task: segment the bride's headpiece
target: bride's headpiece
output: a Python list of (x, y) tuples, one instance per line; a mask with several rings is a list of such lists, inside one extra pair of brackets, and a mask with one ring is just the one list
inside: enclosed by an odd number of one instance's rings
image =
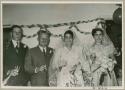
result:
[(102, 40), (103, 45), (110, 45), (114, 46), (113, 43), (109, 37), (106, 31), (106, 24), (105, 20), (102, 20), (98, 22), (96, 28), (98, 28), (102, 30), (103, 30), (103, 42)]
[(67, 33), (71, 33), (73, 37), (73, 45), (78, 46), (82, 45), (81, 44), (81, 43), (75, 32), (71, 29), (69, 29), (65, 31), (63, 35), (63, 37), (59, 43), (57, 47), (59, 47), (59, 48), (64, 46), (64, 40), (63, 42), (64, 38), (64, 35)]

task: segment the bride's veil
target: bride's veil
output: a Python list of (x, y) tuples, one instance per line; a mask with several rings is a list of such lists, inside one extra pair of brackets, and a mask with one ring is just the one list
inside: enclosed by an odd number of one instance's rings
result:
[[(61, 36), (60, 40), (57, 45), (55, 49), (54, 55), (53, 56), (50, 62), (49, 69), (49, 85), (52, 86), (56, 86), (57, 84), (57, 79), (58, 71), (56, 67), (58, 67), (58, 61), (57, 57), (61, 57), (58, 55), (60, 55), (58, 51), (59, 49), (65, 46), (64, 41), (64, 36), (62, 38)], [(111, 46), (110, 49), (110, 51), (114, 51), (115, 49), (113, 43), (109, 37), (106, 32), (106, 27), (105, 20), (103, 20), (99, 21), (99, 22), (95, 28), (101, 28), (103, 31), (104, 32), (103, 45), (107, 46)], [(73, 45), (76, 46), (80, 46), (84, 48), (86, 49), (84, 50), (85, 52), (88, 51), (89, 47), (83, 45), (77, 36), (74, 30), (73, 29), (69, 29), (73, 32), (74, 36), (74, 40)], [(64, 35), (64, 33), (62, 34)], [(91, 43), (91, 40), (90, 41)]]
[(59, 42), (58, 42), (56, 47), (55, 50), (59, 50), (57, 49), (61, 48), (65, 46), (64, 39), (64, 33), (69, 30), (72, 31), (73, 33), (73, 46), (78, 46), (82, 45), (82, 44), (79, 39), (74, 30), (73, 29), (70, 29), (66, 30), (65, 30), (62, 37), (60, 38)]
[(106, 31), (106, 26), (105, 22), (106, 24), (105, 20), (102, 20), (98, 22), (96, 28), (98, 28), (102, 29), (104, 34), (102, 43), (104, 44), (102, 45), (108, 46), (108, 45), (112, 47), (111, 49), (114, 50), (115, 49), (114, 45), (112, 41), (108, 35)]
[[(56, 86), (57, 82), (57, 77), (58, 71), (57, 66), (58, 68), (58, 59), (60, 56), (58, 55), (60, 55), (58, 51), (59, 51), (59, 49), (64, 47), (65, 46), (64, 39), (64, 34), (63, 32), (63, 37), (61, 37), (60, 41), (58, 43), (56, 49), (55, 47), (55, 51), (53, 57), (51, 59), (49, 67), (49, 85), (52, 86)], [(81, 46), (81, 43), (75, 32), (71, 29), (70, 29), (73, 33), (74, 40), (73, 41), (73, 46)], [(67, 31), (67, 30), (66, 29), (66, 31)]]

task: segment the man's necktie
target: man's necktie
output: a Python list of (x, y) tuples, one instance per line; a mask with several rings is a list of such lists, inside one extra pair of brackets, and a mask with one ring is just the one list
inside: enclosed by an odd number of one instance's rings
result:
[(43, 47), (43, 53), (45, 57), (46, 54), (45, 49)]
[(19, 50), (20, 44), (18, 41), (16, 47), (16, 51), (18, 54)]
[[(44, 70), (46, 73), (46, 80), (48, 81), (48, 76), (47, 65), (45, 70), (44, 68)], [(43, 48), (43, 52), (45, 59), (46, 62), (46, 54), (45, 48)], [(48, 82), (46, 83), (48, 84)], [(48, 63), (46, 63), (46, 64), (47, 64)]]

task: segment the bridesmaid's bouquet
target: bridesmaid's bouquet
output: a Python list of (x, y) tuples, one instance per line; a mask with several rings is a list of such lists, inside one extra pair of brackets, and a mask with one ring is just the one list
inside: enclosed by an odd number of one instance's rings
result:
[(82, 70), (83, 74), (82, 72), (84, 83), (85, 86), (91, 86), (91, 82), (92, 78), (91, 73), (89, 73), (85, 71)]

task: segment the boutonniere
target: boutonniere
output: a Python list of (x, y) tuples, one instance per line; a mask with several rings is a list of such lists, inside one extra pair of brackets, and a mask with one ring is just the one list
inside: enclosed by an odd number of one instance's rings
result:
[(26, 46), (28, 45), (24, 45), (24, 48), (28, 47)]
[(49, 52), (50, 54), (53, 53), (53, 50), (50, 50)]

